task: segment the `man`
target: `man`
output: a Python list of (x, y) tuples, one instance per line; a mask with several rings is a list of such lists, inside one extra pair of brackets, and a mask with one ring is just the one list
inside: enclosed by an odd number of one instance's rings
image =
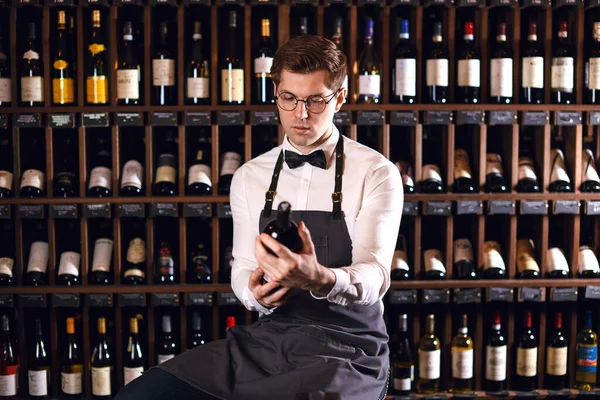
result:
[[(381, 299), (389, 287), (390, 268), (399, 228), (403, 199), (401, 179), (397, 168), (380, 154), (340, 135), (333, 123), (333, 116), (342, 106), (347, 92), (342, 85), (346, 72), (346, 58), (331, 41), (320, 37), (305, 35), (287, 41), (276, 53), (271, 70), (280, 118), (286, 136), (282, 145), (244, 164), (233, 177), (230, 199), (234, 221), (232, 288), (247, 309), (261, 312), (260, 320), (249, 326), (237, 326), (228, 330), (226, 338), (191, 350), (154, 368), (124, 388), (118, 399), (231, 399), (240, 400), (295, 399), (298, 392), (339, 393), (342, 400), (373, 400), (384, 398), (389, 367), (386, 330)], [(303, 247), (299, 254), (293, 253), (268, 235), (260, 234), (266, 224), (275, 217), (277, 206), (282, 200), (291, 203)], [(267, 254), (265, 245), (276, 254)]]

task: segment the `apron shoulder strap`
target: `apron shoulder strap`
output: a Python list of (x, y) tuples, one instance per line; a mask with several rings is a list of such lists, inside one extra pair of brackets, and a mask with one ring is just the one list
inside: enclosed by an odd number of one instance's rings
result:
[(269, 189), (265, 194), (265, 205), (263, 211), (263, 215), (265, 218), (269, 218), (271, 214), (272, 208), (272, 204), (276, 195), (276, 191), (278, 183), (279, 176), (283, 165), (284, 157), (284, 153), (282, 149), (277, 160), (272, 177), (271, 183)]
[(343, 171), (344, 153), (343, 136), (340, 132), (339, 139), (336, 146), (335, 175), (335, 182), (334, 191), (332, 194), (332, 198), (333, 206), (332, 215), (333, 219), (337, 220), (341, 219), (342, 215), (341, 209), (342, 197), (342, 177)]

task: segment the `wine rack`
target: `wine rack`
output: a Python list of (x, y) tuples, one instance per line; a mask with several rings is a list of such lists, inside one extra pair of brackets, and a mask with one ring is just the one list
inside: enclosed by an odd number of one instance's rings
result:
[[(484, 338), (490, 324), (488, 310), (500, 311), (509, 350), (508, 367), (515, 365), (514, 346), (523, 308), (534, 311), (534, 325), (539, 338), (538, 387), (544, 388), (545, 342), (552, 310), (563, 310), (569, 349), (569, 387), (574, 387), (575, 343), (583, 309), (596, 309), (600, 295), (600, 280), (577, 278), (582, 220), (591, 221), (596, 252), (600, 241), (600, 194), (580, 192), (583, 142), (591, 138), (593, 155), (600, 155), (600, 106), (585, 103), (584, 68), (591, 39), (591, 21), (600, 16), (600, 2), (573, 0), (455, 0), (325, 1), (161, 0), (82, 0), (77, 4), (72, 0), (21, 0), (1, 2), (0, 25), (10, 63), (12, 104), (0, 109), (0, 127), (10, 140), (13, 151), (14, 189), (21, 180), (30, 134), (43, 140), (46, 196), (34, 199), (18, 198), (0, 199), (0, 223), (12, 223), (15, 245), (14, 286), (0, 288), (0, 309), (14, 318), (21, 357), (20, 391), (26, 390), (26, 328), (33, 326), (25, 317), (26, 312), (43, 315), (50, 339), (53, 371), (58, 371), (65, 317), (74, 315), (83, 345), (85, 396), (91, 396), (89, 363), (97, 316), (109, 317), (108, 336), (114, 340), (116, 388), (122, 387), (123, 350), (130, 315), (143, 315), (140, 330), (147, 353), (147, 368), (156, 363), (155, 343), (162, 313), (171, 314), (181, 352), (187, 348), (191, 309), (201, 310), (205, 336), (210, 340), (224, 337), (225, 317), (235, 315), (240, 323), (251, 323), (258, 315), (244, 310), (221, 277), (226, 244), (231, 244), (231, 216), (227, 196), (217, 194), (221, 154), (232, 141), (240, 145), (243, 160), (249, 160), (283, 137), (275, 105), (254, 104), (253, 55), (260, 38), (260, 17), (270, 16), (273, 42), (279, 45), (298, 34), (300, 17), (307, 16), (308, 32), (329, 37), (334, 16), (344, 17), (344, 48), (349, 64), (349, 97), (334, 122), (346, 136), (372, 146), (394, 162), (407, 147), (418, 191), (406, 195), (401, 231), (407, 235), (411, 280), (393, 282), (385, 298), (389, 332), (396, 330), (397, 313), (408, 312), (414, 359), (427, 314), (435, 313), (442, 346), (442, 389), (446, 392), (451, 375), (450, 344), (463, 312), (469, 313), (469, 331), (475, 342), (475, 390), (483, 397)], [(513, 92), (517, 101), (520, 91), (520, 53), (526, 30), (522, 22), (528, 14), (536, 14), (545, 60), (545, 104), (454, 104), (459, 20), (472, 17), (481, 61), (481, 99), (488, 99), (490, 49), (494, 16), (504, 14), (508, 28), (508, 42), (514, 53)], [(94, 139), (102, 135), (110, 139), (112, 163), (112, 188), (116, 194), (128, 146), (143, 146), (145, 195), (137, 197), (86, 198)], [(481, 267), (486, 233), (499, 230), (508, 278), (501, 280), (454, 280), (452, 271), (454, 228), (463, 223), (469, 226), (476, 265)], [(569, 279), (516, 280), (518, 225), (531, 222), (536, 236), (536, 257), (543, 278), (548, 270), (549, 229), (556, 218), (561, 220), (566, 257), (571, 270)], [(59, 8), (74, 16), (76, 44), (75, 106), (52, 106), (51, 58), (54, 50), (54, 25)], [(92, 8), (101, 10), (108, 51), (109, 103), (100, 107), (85, 103), (85, 71), (88, 24)], [(411, 37), (417, 49), (416, 104), (392, 104), (393, 24), (399, 15), (411, 20)], [(116, 63), (124, 14), (135, 20), (142, 75), (141, 106), (119, 106), (116, 101)], [(431, 12), (442, 17), (445, 41), (448, 45), (450, 101), (446, 104), (423, 104), (425, 89), (423, 75)], [(19, 106), (19, 58), (23, 48), (24, 20), (31, 18), (41, 25), (39, 48), (46, 68), (43, 107)], [(550, 91), (552, 46), (557, 26), (555, 15), (563, 11), (568, 15), (569, 37), (576, 48), (575, 101), (571, 104), (552, 104)], [(219, 53), (225, 44), (226, 10), (237, 9), (244, 74), (244, 103), (236, 106), (220, 104)], [(164, 15), (176, 28), (172, 46), (176, 59), (176, 105), (154, 106), (151, 87), (152, 53), (159, 20)], [(375, 18), (375, 45), (382, 62), (381, 104), (356, 104), (356, 66), (362, 47), (363, 13)], [(184, 78), (193, 21), (196, 16), (204, 24), (205, 54), (210, 59), (210, 105), (186, 105)], [(186, 196), (188, 144), (204, 128), (211, 139), (212, 195)], [(120, 284), (127, 244), (124, 237), (131, 217), (144, 220), (147, 248), (146, 285), (131, 286)], [(166, 197), (151, 196), (157, 157), (156, 139), (167, 129), (175, 130), (177, 142), (177, 195)], [(57, 137), (70, 131), (76, 143), (79, 197), (56, 198), (52, 186), (57, 157)], [(94, 227), (99, 219), (112, 219), (114, 246), (110, 285), (92, 285), (89, 280)], [(169, 228), (176, 232), (177, 282), (166, 286), (153, 282), (158, 218), (169, 220)], [(56, 286), (56, 270), (64, 237), (56, 235), (68, 221), (73, 222), (80, 240), (80, 286)], [(48, 286), (24, 286), (24, 275), (32, 239), (28, 233), (35, 221), (42, 221), (49, 245)], [(200, 230), (208, 232), (213, 284), (186, 284), (192, 235)], [(534, 156), (541, 193), (516, 193), (521, 132), (531, 132), (536, 144)], [(438, 134), (436, 146), (447, 193), (434, 195), (419, 193), (425, 149), (424, 136)], [(458, 135), (468, 135), (472, 172), (478, 191), (473, 194), (452, 194), (454, 150)], [(508, 194), (484, 193), (486, 156), (490, 137), (502, 136), (501, 149)], [(551, 141), (556, 132), (564, 136), (566, 163), (574, 189), (573, 193), (551, 193)], [(448, 280), (428, 281), (421, 278), (423, 241), (427, 235), (438, 235)], [(52, 394), (59, 394), (59, 374), (52, 373)], [(431, 220), (441, 229), (429, 231)], [(600, 327), (599, 316), (595, 315), (595, 331)], [(549, 391), (537, 390), (541, 398)]]

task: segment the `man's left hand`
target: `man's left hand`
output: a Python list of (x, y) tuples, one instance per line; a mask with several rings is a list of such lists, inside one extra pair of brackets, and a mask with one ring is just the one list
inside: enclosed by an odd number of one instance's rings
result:
[[(262, 234), (257, 237), (255, 247), (256, 257), (259, 267), (274, 281), (285, 287), (309, 290), (321, 295), (326, 295), (334, 286), (336, 277), (332, 270), (318, 263), (314, 246), (308, 229), (302, 220), (298, 226), (298, 232), (303, 243), (302, 250), (298, 253), (294, 253), (285, 246), (267, 234)], [(269, 254), (265, 248), (266, 245), (276, 256)]]

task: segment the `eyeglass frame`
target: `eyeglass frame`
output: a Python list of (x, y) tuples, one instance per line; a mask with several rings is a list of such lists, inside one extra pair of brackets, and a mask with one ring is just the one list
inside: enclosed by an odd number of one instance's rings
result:
[[(309, 95), (305, 100), (300, 99), (294, 94), (290, 92), (286, 91), (280, 93), (275, 97), (276, 103), (278, 107), (285, 111), (294, 111), (297, 107), (299, 102), (304, 102), (307, 112), (315, 114), (320, 114), (324, 112), (327, 106), (334, 98), (338, 94), (342, 87), (340, 87), (329, 96), (329, 100), (325, 101), (325, 106), (322, 111), (318, 112), (311, 111), (308, 105), (307, 101), (312, 97), (321, 97), (324, 101), (326, 97), (319, 95)], [(285, 94), (286, 93), (292, 95), (295, 99), (295, 103), (294, 107), (290, 110), (285, 109), (279, 105), (278, 100), (281, 94)]]

